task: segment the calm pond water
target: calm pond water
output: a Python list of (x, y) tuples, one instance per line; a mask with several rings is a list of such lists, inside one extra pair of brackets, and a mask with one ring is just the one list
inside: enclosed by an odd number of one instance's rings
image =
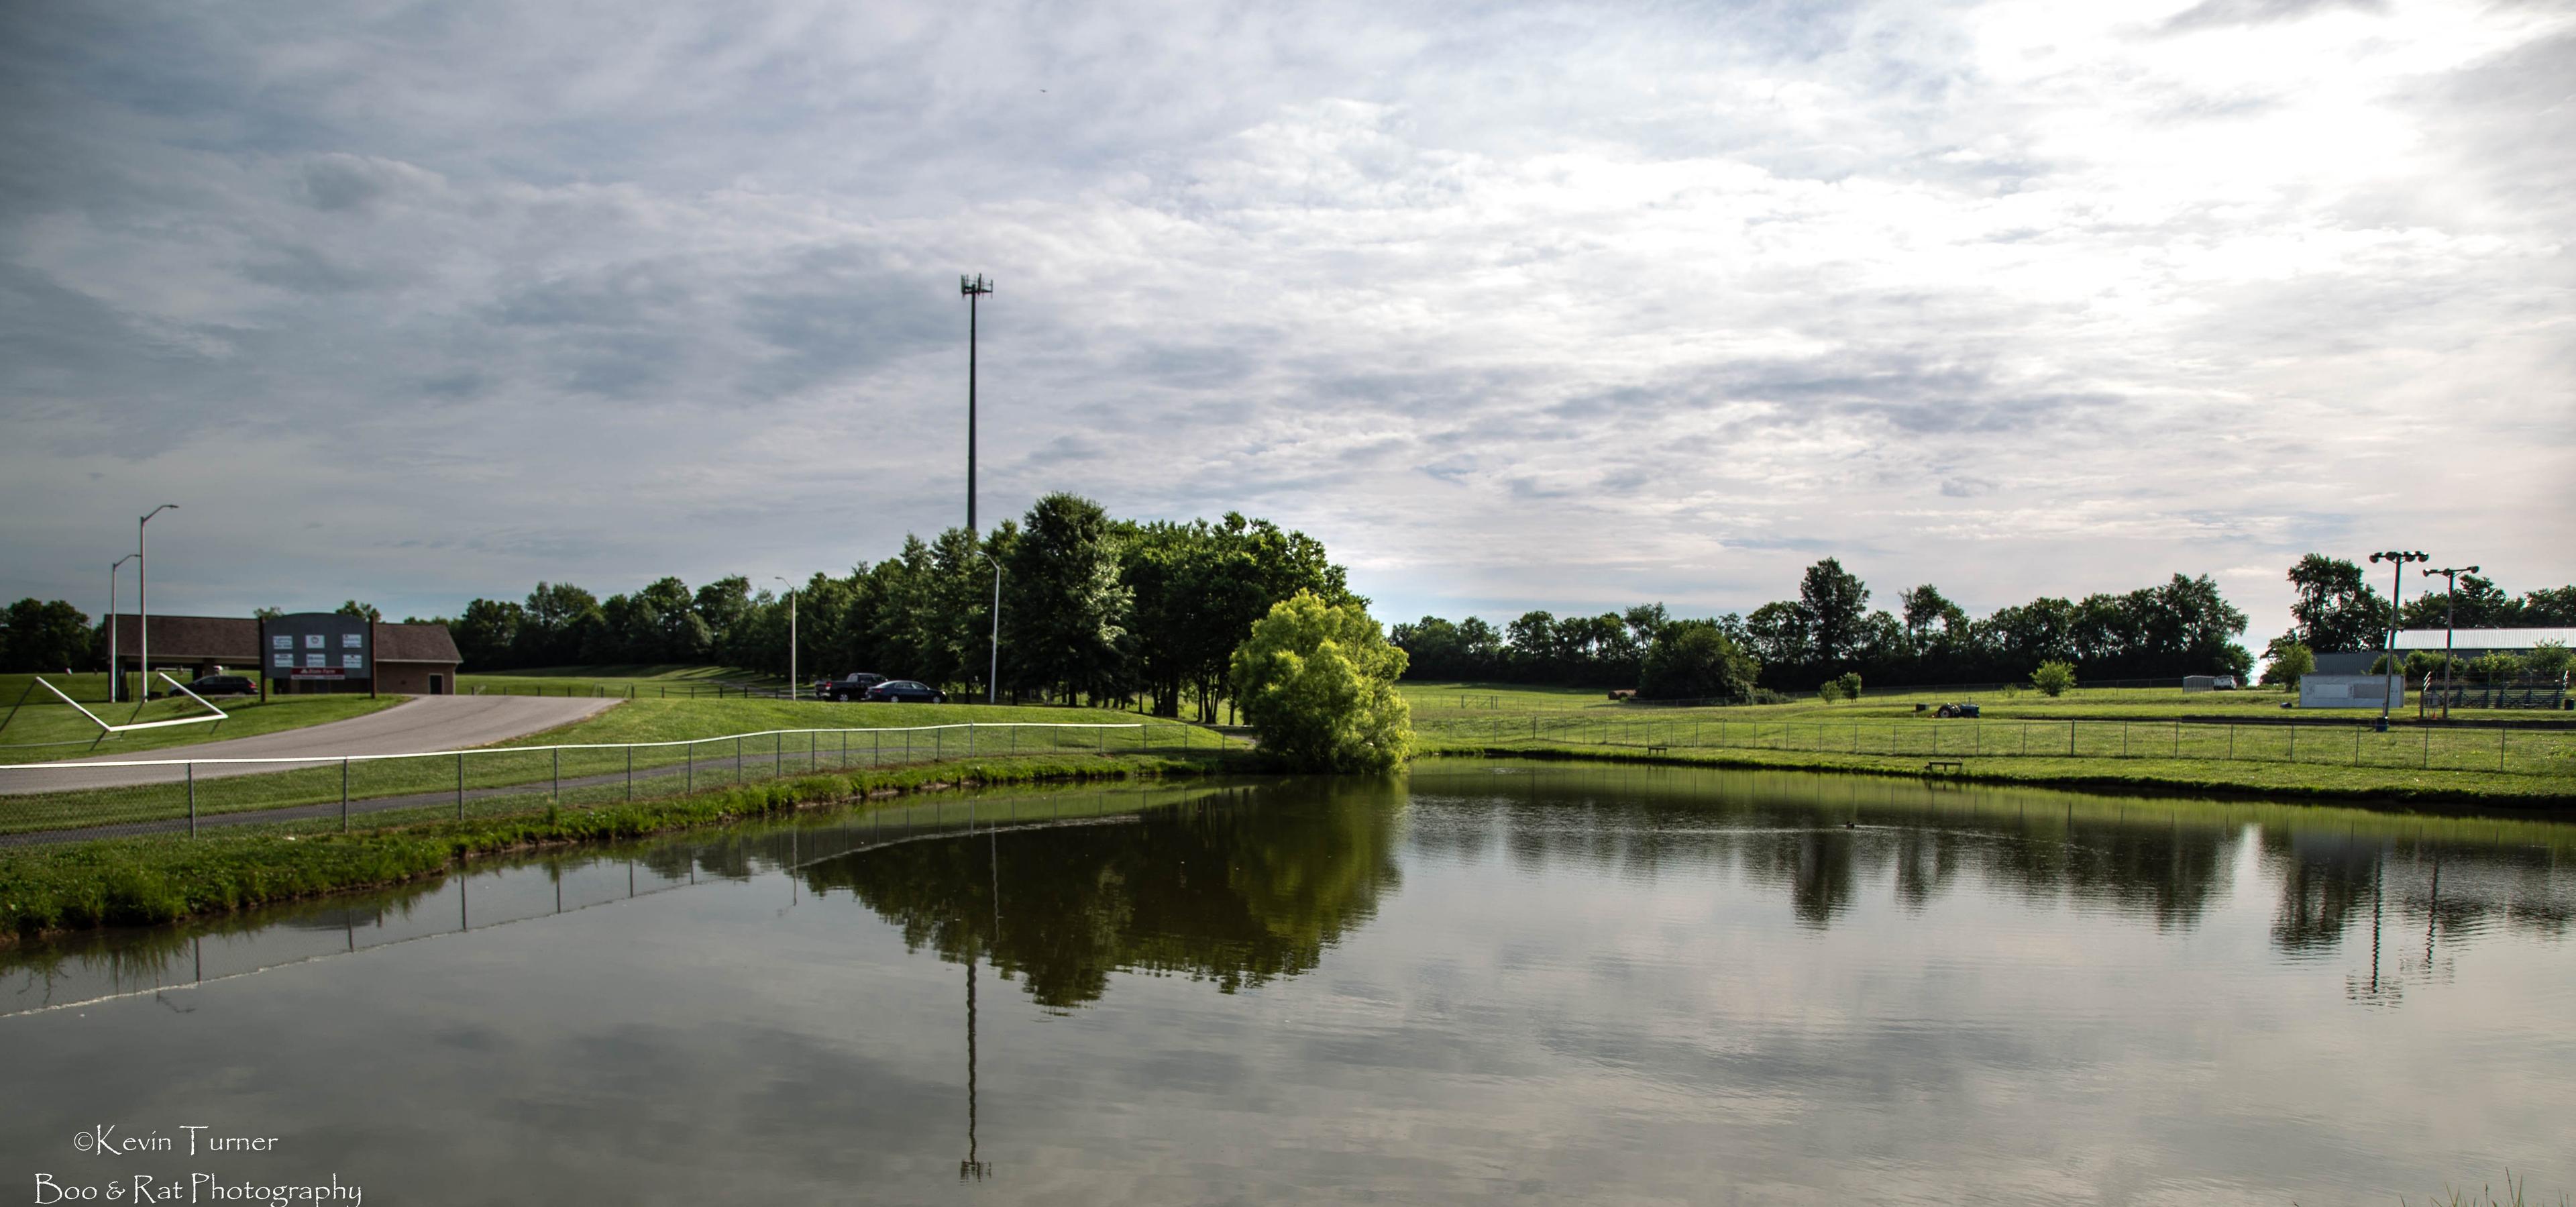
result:
[[(2383, 1203), (2516, 1174), (2551, 1201), (2576, 1187), (2576, 826), (2117, 798), (1796, 775), (1445, 761), (1387, 783), (1242, 783), (950, 799), (864, 819), (838, 815), (557, 858), (226, 923), (0, 953), (0, 1172), (12, 1197), (52, 1184), (354, 1185), (378, 1203), (1575, 1201), (1680, 1202)], [(105, 1128), (108, 1140), (168, 1138), (172, 1151), (87, 1153)], [(270, 1152), (204, 1152), (213, 1136), (276, 1137)]]

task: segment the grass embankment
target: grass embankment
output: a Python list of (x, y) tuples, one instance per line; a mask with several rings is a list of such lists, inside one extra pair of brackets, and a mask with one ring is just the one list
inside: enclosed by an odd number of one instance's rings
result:
[[(2003, 719), (2214, 719), (2247, 722), (2375, 720), (2375, 710), (2283, 710), (2295, 696), (2273, 688), (2187, 693), (2178, 688), (2076, 688), (2054, 699), (2029, 688), (1925, 694), (1902, 688), (1870, 693), (1857, 702), (1827, 702), (1810, 695), (1785, 704), (1680, 708), (1609, 700), (1606, 689), (1462, 683), (1401, 682), (1398, 686), (1418, 720), (1539, 713), (1586, 712), (1625, 717), (1668, 714), (1711, 718), (1751, 716), (1804, 723), (1816, 720), (1884, 719), (1913, 716), (1917, 703), (1976, 702), (1987, 717)], [(2526, 726), (2576, 723), (2567, 713), (2528, 709), (2464, 709), (2453, 709), (2452, 722), (2500, 722)], [(2410, 691), (2407, 705), (2391, 717), (2396, 724), (2416, 724), (2414, 698)]]
[[(410, 696), (332, 695), (275, 698), (264, 704), (252, 698), (218, 698), (212, 702), (228, 715), (225, 720), (110, 735), (99, 741), (100, 728), (78, 711), (55, 700), (50, 707), (26, 706), (0, 730), (0, 765), (92, 757), (164, 757), (154, 752), (344, 720), (397, 706)], [(85, 704), (111, 725), (209, 715), (197, 702), (182, 697), (175, 700), (157, 699), (137, 709), (134, 704)]]
[[(2576, 779), (2517, 774), (2304, 763), (2234, 762), (2208, 759), (2059, 757), (2035, 756), (1982, 759), (1960, 756), (1961, 767), (1929, 773), (1940, 780), (2115, 792), (2492, 808), (2550, 810), (2576, 809)], [(1651, 754), (1644, 746), (1541, 741), (1479, 742), (1425, 738), (1417, 756), (1547, 758), (1651, 765), (1812, 771), (1926, 778), (1926, 756), (1748, 748), (1673, 747)]]
[(347, 833), (291, 834), (263, 827), (184, 838), (114, 839), (71, 845), (0, 849), (0, 943), (59, 929), (151, 924), (441, 874), (475, 856), (552, 844), (613, 840), (885, 795), (942, 788), (1204, 774), (1219, 768), (1225, 760), (1212, 752), (1201, 757), (1063, 754), (951, 762), (792, 777), (656, 800), (380, 827)]

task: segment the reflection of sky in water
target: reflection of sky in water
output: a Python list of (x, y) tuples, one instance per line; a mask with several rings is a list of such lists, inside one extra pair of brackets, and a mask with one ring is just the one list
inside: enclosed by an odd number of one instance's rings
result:
[(119, 978), (176, 982), (294, 959), (310, 961), (194, 988), (0, 1019), (0, 1056), (23, 1095), (0, 1135), (0, 1168), (70, 1170), (76, 1126), (219, 1123), (286, 1137), (277, 1156), (229, 1159), (221, 1173), (344, 1176), (423, 1200), (942, 1199), (966, 1154), (965, 963), (977, 969), (977, 1153), (995, 1172), (970, 1193), (1031, 1201), (1575, 1198), (1598, 1201), (2383, 1201), (2517, 1170), (2550, 1195), (2576, 1186), (2559, 1108), (2576, 1088), (2570, 827), (2015, 792), (1967, 792), (1864, 779), (1438, 764), (1413, 775), (1408, 802), (1388, 789), (1160, 790), (1180, 807), (1121, 821), (1134, 791), (1019, 797), (982, 813), (1110, 815), (1077, 827), (941, 837), (963, 811), (915, 814), (927, 836), (836, 859), (890, 834), (821, 821), (566, 860), (387, 896), (296, 909), (262, 928), (6, 957), (8, 987), (40, 986), (49, 959), (58, 1002)]

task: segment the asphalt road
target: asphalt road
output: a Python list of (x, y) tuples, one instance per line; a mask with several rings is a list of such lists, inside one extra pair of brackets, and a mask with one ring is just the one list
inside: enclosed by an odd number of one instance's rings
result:
[[(180, 766), (70, 770), (85, 764), (152, 759), (336, 758), (344, 756), (423, 753), (485, 746), (579, 721), (619, 703), (610, 699), (494, 696), (422, 696), (361, 717), (249, 737), (161, 749), (134, 755), (99, 756), (20, 770), (0, 768), (0, 793), (55, 791), (177, 782), (187, 774)], [(265, 764), (201, 765), (195, 773), (198, 780), (284, 770)]]

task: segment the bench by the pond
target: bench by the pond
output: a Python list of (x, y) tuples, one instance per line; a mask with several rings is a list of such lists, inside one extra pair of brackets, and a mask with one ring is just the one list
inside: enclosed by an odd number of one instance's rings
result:
[(1944, 769), (1952, 773), (1960, 773), (1964, 771), (1964, 762), (1960, 760), (1931, 760), (1925, 764), (1924, 773), (1928, 775)]
[(1668, 753), (1670, 747), (1666, 744), (1655, 743), (1645, 745), (1645, 751), (1650, 755), (1659, 755)]

